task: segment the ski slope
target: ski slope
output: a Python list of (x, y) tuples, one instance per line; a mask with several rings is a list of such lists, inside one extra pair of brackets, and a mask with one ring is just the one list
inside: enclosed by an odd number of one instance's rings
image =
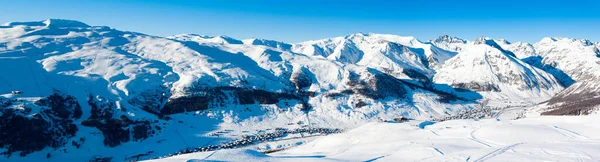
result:
[[(231, 160), (236, 161), (254, 160), (261, 161), (594, 161), (600, 159), (600, 126), (596, 124), (600, 119), (598, 113), (588, 116), (535, 116), (517, 120), (484, 119), (480, 120), (452, 120), (428, 125), (415, 120), (405, 123), (389, 123), (383, 122), (366, 124), (345, 133), (326, 136), (297, 147), (266, 155), (257, 152), (242, 149), (190, 154), (164, 159), (154, 160), (159, 161)], [(251, 159), (243, 159), (247, 156)]]

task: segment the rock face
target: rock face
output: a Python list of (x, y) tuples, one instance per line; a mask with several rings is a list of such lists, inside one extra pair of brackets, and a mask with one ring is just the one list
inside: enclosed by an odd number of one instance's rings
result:
[(458, 52), (462, 51), (462, 49), (468, 41), (455, 37), (453, 37), (445, 34), (438, 37), (438, 38), (432, 41), (430, 41), (432, 44), (440, 48), (450, 51)]
[(586, 115), (592, 113), (600, 108), (600, 86), (598, 86), (597, 82), (600, 78), (595, 78), (591, 77), (589, 78), (582, 78), (572, 85), (547, 101), (547, 111), (542, 113), (542, 115)]
[(408, 88), (399, 80), (387, 74), (383, 73), (377, 73), (369, 75), (363, 76), (353, 73), (349, 73), (349, 82), (347, 83), (351, 88), (345, 91), (347, 93), (351, 93), (360, 94), (368, 97), (372, 99), (383, 99), (389, 97), (399, 99), (406, 97), (409, 90), (405, 89)]

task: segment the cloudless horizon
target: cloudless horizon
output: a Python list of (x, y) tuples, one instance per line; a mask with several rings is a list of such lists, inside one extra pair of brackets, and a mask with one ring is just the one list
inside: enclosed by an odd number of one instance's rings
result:
[(373, 0), (368, 1), (346, 0), (314, 0), (292, 1), (270, 0), (172, 0), (168, 1), (152, 0), (50, 0), (22, 0), (16, 1), (0, 0), (0, 23), (20, 21), (37, 21), (53, 18), (77, 20), (95, 26), (109, 26), (120, 30), (131, 31), (160, 36), (188, 33), (208, 35), (227, 35), (238, 39), (259, 38), (278, 40), (290, 43), (349, 35), (357, 32), (392, 34), (406, 36), (413, 36), (424, 41), (436, 38), (440, 35), (445, 34), (471, 40), (481, 36), (506, 39), (512, 42), (520, 41), (534, 43), (545, 37), (564, 37), (590, 40), (596, 42), (600, 41), (600, 11), (600, 1), (592, 0), (541, 0), (519, 1), (515, 0), (495, 1), (471, 0), (423, 0), (397, 1)]

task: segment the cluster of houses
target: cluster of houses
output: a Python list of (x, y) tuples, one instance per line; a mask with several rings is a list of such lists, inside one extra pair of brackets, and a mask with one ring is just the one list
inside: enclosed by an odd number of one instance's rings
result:
[(216, 145), (210, 145), (201, 147), (193, 148), (189, 148), (173, 153), (160, 157), (151, 158), (153, 159), (164, 158), (178, 155), (199, 152), (213, 151), (223, 149), (228, 149), (239, 148), (267, 141), (275, 141), (279, 138), (291, 134), (304, 134), (315, 135), (313, 134), (325, 135), (337, 133), (341, 133), (343, 130), (336, 128), (299, 128), (290, 130), (285, 128), (277, 128), (272, 132), (264, 132), (253, 135), (244, 135), (241, 139)]
[(432, 119), (432, 121), (439, 122), (450, 120), (465, 119), (475, 119), (488, 118), (492, 118), (494, 114), (493, 111), (495, 109), (483, 107), (485, 108), (471, 109), (466, 111), (455, 115), (447, 116), (439, 118)]

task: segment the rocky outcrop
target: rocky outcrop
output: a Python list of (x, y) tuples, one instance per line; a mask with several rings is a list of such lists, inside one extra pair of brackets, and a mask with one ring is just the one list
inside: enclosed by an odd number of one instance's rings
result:
[(472, 82), (468, 83), (458, 83), (452, 84), (453, 87), (461, 89), (467, 89), (482, 92), (488, 91), (495, 92), (501, 92), (501, 90), (497, 85), (490, 83), (485, 83)]
[(76, 119), (80, 118), (82, 115), (82, 111), (81, 107), (75, 97), (68, 95), (63, 95), (58, 92), (58, 91), (53, 94), (52, 95), (47, 97), (36, 102), (36, 105), (41, 106), (49, 107), (51, 109), (45, 109), (44, 111), (48, 113), (50, 113), (57, 117), (65, 119), (73, 118)]
[(117, 117), (118, 112), (115, 111), (119, 109), (124, 110), (121, 108), (117, 108), (113, 101), (99, 97), (94, 97), (90, 95), (88, 102), (91, 108), (91, 114), (89, 118), (81, 123), (83, 126), (94, 127), (100, 130), (104, 137), (103, 143), (107, 146), (112, 147), (118, 146), (122, 143), (132, 141), (141, 141), (156, 133), (153, 129), (152, 124), (158, 121), (151, 122), (147, 120), (132, 120), (124, 114)]
[(300, 100), (300, 97), (296, 94), (292, 92), (285, 93), (281, 92), (271, 92), (263, 90), (234, 87), (198, 87), (187, 91), (191, 94), (184, 96), (170, 99), (160, 111), (160, 115), (166, 115), (187, 112), (205, 110), (214, 107), (224, 106), (228, 104), (237, 104), (241, 105), (256, 104), (275, 104), (282, 100)]
[[(82, 110), (75, 97), (63, 94), (57, 91), (53, 94), (36, 102), (36, 105), (27, 105), (18, 100), (6, 101), (2, 101), (0, 109), (0, 147), (6, 150), (0, 153), (6, 156), (10, 156), (15, 152), (20, 152), (19, 156), (25, 156), (30, 153), (41, 150), (47, 147), (58, 148), (64, 146), (70, 138), (75, 136), (78, 128), (72, 121), (82, 116)], [(32, 109), (40, 109), (39, 113), (32, 114)]]
[(312, 78), (309, 77), (315, 74), (313, 74), (311, 75), (309, 70), (308, 70), (305, 68), (298, 68), (293, 70), (290, 80), (296, 87), (296, 89), (301, 90), (308, 87), (312, 84)]
[(338, 97), (344, 94), (359, 94), (367, 97), (373, 99), (382, 99), (387, 97), (400, 98), (404, 98), (408, 92), (405, 88), (403, 83), (398, 79), (394, 77), (384, 73), (377, 72), (376, 70), (370, 69), (374, 74), (368, 74), (368, 76), (361, 76), (358, 74), (350, 72), (348, 76), (348, 82), (346, 83), (350, 88), (342, 91), (338, 93), (328, 93), (327, 96), (330, 97)]
[(545, 115), (587, 115), (595, 111), (600, 108), (600, 87), (597, 83), (600, 77), (586, 77), (579, 80), (569, 87), (550, 99), (546, 103), (547, 109), (548, 110), (540, 114)]
[(130, 104), (134, 106), (139, 107), (145, 111), (156, 115), (160, 117), (162, 116), (161, 110), (163, 109), (164, 104), (168, 102), (168, 99), (170, 95), (166, 87), (159, 87), (161, 88), (147, 90), (141, 93), (136, 97), (128, 101), (129, 103)]

